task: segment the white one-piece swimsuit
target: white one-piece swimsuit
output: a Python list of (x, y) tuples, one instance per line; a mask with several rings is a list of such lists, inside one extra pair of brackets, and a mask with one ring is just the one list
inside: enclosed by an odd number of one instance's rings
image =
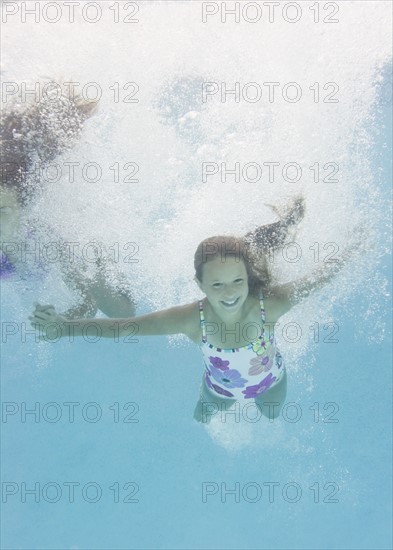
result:
[(266, 316), (262, 294), (260, 300), (262, 323), (262, 333), (257, 339), (242, 347), (229, 349), (217, 348), (207, 342), (206, 331), (206, 325), (204, 317), (202, 300), (199, 302), (200, 322), (202, 330), (202, 341), (199, 345), (202, 352), (205, 366), (205, 372), (204, 379), (206, 384), (211, 391), (223, 397), (240, 400), (258, 397), (276, 385), (281, 379), (286, 369), (281, 355), (278, 350), (274, 335), (265, 335), (265, 320)]

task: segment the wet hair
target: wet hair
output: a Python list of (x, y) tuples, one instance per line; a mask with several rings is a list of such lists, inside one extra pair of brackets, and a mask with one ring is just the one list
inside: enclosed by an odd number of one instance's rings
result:
[(245, 237), (246, 242), (267, 254), (276, 249), (283, 247), (287, 241), (289, 230), (292, 226), (296, 226), (303, 218), (305, 213), (305, 200), (303, 196), (299, 194), (294, 197), (290, 203), (285, 206), (285, 213), (280, 213), (280, 209), (275, 206), (270, 205), (280, 219), (279, 221), (259, 227), (255, 230), (246, 234)]
[(208, 262), (218, 258), (224, 263), (227, 257), (235, 258), (244, 262), (248, 277), (249, 292), (254, 295), (258, 295), (260, 291), (267, 293), (273, 279), (271, 272), (268, 268), (266, 259), (262, 259), (253, 253), (252, 249), (244, 239), (233, 236), (213, 236), (202, 241), (198, 246), (194, 256), (194, 260), (195, 276), (201, 283), (203, 279), (203, 266)]
[(60, 84), (53, 82), (52, 90), (40, 95), (39, 101), (23, 104), (14, 102), (1, 114), (0, 139), (1, 185), (16, 191), (19, 201), (22, 205), (26, 204), (40, 185), (39, 179), (33, 179), (30, 172), (35, 162), (42, 168), (64, 151), (72, 146), (75, 140), (81, 133), (84, 121), (95, 111), (96, 104), (87, 102), (78, 96), (72, 96), (60, 89)]

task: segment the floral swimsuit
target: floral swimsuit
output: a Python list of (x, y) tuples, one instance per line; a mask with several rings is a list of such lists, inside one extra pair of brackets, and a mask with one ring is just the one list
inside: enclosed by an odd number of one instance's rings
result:
[(203, 336), (200, 346), (203, 356), (206, 369), (204, 379), (211, 391), (223, 397), (240, 400), (244, 399), (255, 398), (269, 390), (281, 380), (285, 370), (285, 366), (281, 355), (277, 348), (274, 336), (265, 335), (265, 321), (266, 315), (261, 294), (260, 300), (262, 323), (262, 334), (255, 340), (249, 344), (240, 348), (228, 349), (216, 348), (207, 342), (202, 300), (199, 302), (200, 322)]

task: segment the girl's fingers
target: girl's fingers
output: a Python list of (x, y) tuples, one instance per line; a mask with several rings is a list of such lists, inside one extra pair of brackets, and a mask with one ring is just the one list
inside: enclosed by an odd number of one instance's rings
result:
[(39, 319), (43, 320), (47, 317), (45, 313), (46, 312), (37, 311), (39, 312), (34, 312), (33, 316), (35, 319)]
[(28, 317), (28, 319), (32, 322), (43, 324), (41, 323), (46, 321), (45, 320), (45, 319), (39, 317), (35, 315), (33, 316)]
[(33, 320), (34, 320), (37, 322), (48, 322), (51, 318), (51, 316), (47, 314), (45, 313), (47, 312), (35, 312), (33, 316)]
[(49, 304), (43, 305), (45, 304), (40, 304), (39, 302), (35, 301), (34, 300), (33, 305), (38, 309), (45, 309), (50, 307), (54, 307), (53, 305)]
[(36, 304), (36, 309), (42, 311), (50, 309), (55, 309), (53, 305), (47, 304), (49, 305), (44, 305)]

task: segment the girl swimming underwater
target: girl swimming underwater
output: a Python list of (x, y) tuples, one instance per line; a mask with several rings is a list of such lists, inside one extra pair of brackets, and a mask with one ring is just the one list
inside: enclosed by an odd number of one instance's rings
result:
[(30, 280), (35, 279), (42, 280), (47, 276), (48, 268), (45, 262), (32, 260), (27, 262), (23, 250), (37, 250), (39, 244), (38, 237), (46, 234), (50, 243), (55, 241), (61, 251), (59, 262), (64, 281), (81, 295), (82, 303), (70, 308), (64, 315), (69, 318), (94, 315), (98, 309), (110, 317), (128, 317), (135, 313), (135, 307), (127, 288), (127, 282), (122, 274), (117, 275), (122, 284), (116, 291), (107, 283), (109, 270), (108, 260), (96, 265), (96, 272), (93, 280), (88, 280), (82, 273), (83, 269), (76, 269), (76, 261), (69, 261), (64, 245), (52, 227), (48, 227), (42, 220), (25, 219), (28, 206), (42, 184), (37, 179), (37, 167), (40, 173), (63, 152), (71, 147), (82, 132), (83, 124), (95, 111), (96, 103), (87, 102), (76, 96), (59, 94), (60, 84), (54, 82), (36, 103), (21, 104), (13, 103), (2, 115), (0, 128), (1, 162), (0, 206), (0, 235), (2, 243), (0, 261), (0, 281), (21, 279)]
[[(195, 420), (202, 421), (204, 401), (220, 407), (224, 404), (232, 404), (237, 400), (245, 402), (253, 398), (266, 416), (274, 418), (279, 414), (286, 397), (286, 378), (285, 365), (277, 346), (273, 332), (269, 333), (266, 327), (271, 326), (300, 300), (330, 280), (354, 251), (354, 247), (346, 249), (340, 260), (332, 264), (326, 264), (297, 281), (281, 285), (274, 282), (266, 262), (256, 261), (252, 249), (252, 233), (243, 238), (223, 236), (212, 237), (200, 242), (194, 257), (195, 281), (205, 295), (202, 300), (145, 315), (118, 320), (98, 319), (94, 322), (103, 337), (157, 335), (184, 334), (201, 348), (205, 365), (200, 397), (194, 413)], [(33, 327), (47, 333), (42, 339), (68, 335), (71, 329), (73, 336), (81, 336), (90, 321), (80, 319), (72, 322), (57, 314), (53, 306), (38, 304), (30, 320)], [(269, 229), (263, 234), (261, 227), (255, 237), (266, 246)], [(276, 403), (274, 409), (263, 410), (263, 403)], [(282, 244), (282, 238), (278, 237), (275, 243)]]

